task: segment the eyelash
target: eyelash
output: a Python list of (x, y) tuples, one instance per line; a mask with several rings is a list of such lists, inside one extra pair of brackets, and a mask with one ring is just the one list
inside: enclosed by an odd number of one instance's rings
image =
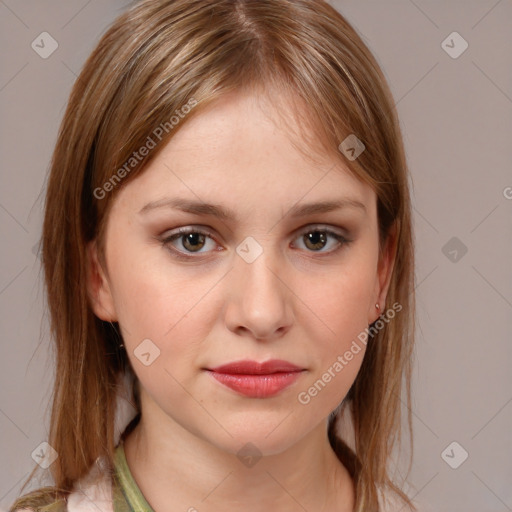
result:
[[(188, 228), (180, 228), (174, 233), (161, 239), (160, 242), (178, 259), (190, 261), (190, 260), (199, 259), (200, 256), (195, 256), (192, 254), (204, 254), (203, 252), (191, 253), (186, 254), (170, 246), (171, 242), (184, 236), (185, 235), (193, 233), (207, 236), (215, 241), (215, 236), (209, 230), (202, 228)], [(309, 233), (313, 233), (317, 232), (324, 233), (336, 239), (339, 243), (338, 247), (329, 251), (306, 251), (315, 254), (323, 255), (327, 256), (336, 253), (344, 247), (349, 245), (352, 241), (344, 236), (330, 229), (314, 226), (300, 232), (297, 236), (297, 238)]]

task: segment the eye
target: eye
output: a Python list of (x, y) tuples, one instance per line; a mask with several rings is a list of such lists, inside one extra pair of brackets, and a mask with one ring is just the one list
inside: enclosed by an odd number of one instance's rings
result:
[[(347, 245), (351, 242), (345, 236), (330, 229), (314, 226), (316, 227), (311, 227), (306, 230), (301, 232), (297, 240), (302, 240), (308, 252), (333, 253), (340, 249), (342, 246)], [(329, 245), (329, 237), (336, 242), (330, 246), (335, 246), (333, 250), (322, 251), (322, 249)]]
[[(216, 244), (214, 236), (210, 231), (191, 226), (180, 228), (175, 232), (165, 237), (161, 241), (162, 245), (168, 247), (178, 259), (189, 259), (194, 258), (193, 253), (201, 254), (206, 253), (212, 250), (223, 250), (221, 249), (216, 249)], [(322, 254), (331, 254), (336, 252), (346, 245), (352, 242), (340, 233), (322, 226), (314, 226), (302, 231), (296, 239), (301, 241), (307, 252), (312, 252)], [(329, 247), (329, 240), (330, 242), (331, 250), (322, 250), (326, 247)], [(212, 246), (208, 249), (208, 242)]]
[[(193, 253), (209, 252), (200, 250), (207, 245), (206, 243), (209, 239), (215, 245), (212, 233), (206, 230), (203, 230), (193, 227), (187, 228), (179, 228), (177, 232), (166, 237), (161, 241), (165, 246), (174, 245), (174, 251), (186, 257), (183, 253), (183, 248), (186, 252)], [(178, 242), (175, 246), (175, 242)]]

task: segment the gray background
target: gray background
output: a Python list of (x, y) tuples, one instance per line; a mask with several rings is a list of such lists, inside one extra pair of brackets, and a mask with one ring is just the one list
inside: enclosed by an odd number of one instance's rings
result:
[[(414, 463), (405, 488), (428, 511), (501, 512), (512, 510), (512, 391), (511, 380), (512, 282), (510, 266), (512, 259), (512, 61), (512, 2), (508, 0), (453, 1), (400, 0), (394, 1), (340, 0), (331, 2), (354, 25), (378, 59), (391, 85), (400, 117), (411, 173), (416, 237), (418, 322), (413, 405), (415, 445)], [(51, 154), (70, 89), (84, 61), (114, 17), (127, 5), (126, 1), (73, 0), (69, 2), (0, 0), (0, 56), (1, 168), (0, 213), (2, 250), (0, 274), (1, 339), (0, 402), (1, 455), (0, 480), (0, 509), (11, 504), (34, 463), (30, 455), (47, 437), (49, 415), (44, 413), (51, 395), (52, 365), (49, 349), (48, 322), (44, 315), (42, 277), (35, 247), (40, 235), (44, 186)], [(30, 45), (45, 30), (58, 42), (58, 48), (49, 58), (43, 60)], [(445, 51), (443, 41), (456, 30), (470, 46), (455, 59)], [(461, 41), (448, 39), (452, 52), (462, 49)], [(464, 449), (470, 456), (456, 469), (449, 467), (460, 461)], [(460, 446), (443, 451), (455, 440)]]

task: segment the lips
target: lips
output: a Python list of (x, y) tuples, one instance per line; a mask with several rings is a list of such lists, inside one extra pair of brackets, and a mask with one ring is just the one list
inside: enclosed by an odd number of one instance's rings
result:
[(220, 373), (229, 374), (260, 375), (279, 373), (284, 372), (288, 373), (303, 370), (303, 369), (287, 361), (275, 359), (260, 363), (255, 361), (245, 360), (237, 361), (216, 367), (211, 369), (212, 371)]
[(295, 382), (301, 374), (305, 370), (287, 361), (281, 360), (272, 360), (261, 363), (246, 360), (244, 361), (237, 361), (216, 367), (211, 369), (207, 369), (208, 373), (218, 382), (242, 395), (253, 398), (264, 398), (276, 395)]

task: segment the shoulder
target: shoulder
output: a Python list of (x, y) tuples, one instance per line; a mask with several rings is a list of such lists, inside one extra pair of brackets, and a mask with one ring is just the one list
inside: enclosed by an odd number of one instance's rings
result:
[(58, 495), (54, 487), (45, 487), (33, 491), (18, 498), (9, 510), (9, 512), (67, 512), (67, 506), (66, 497)]
[(87, 475), (75, 484), (73, 491), (68, 498), (68, 506), (67, 510), (70, 512), (113, 512), (112, 484), (111, 473), (106, 469), (106, 465), (98, 460), (93, 466)]
[(64, 496), (59, 496), (54, 487), (47, 487), (35, 490), (17, 499), (8, 512), (113, 512), (112, 489), (110, 474), (101, 464), (94, 464), (89, 472), (75, 484), (71, 492)]

